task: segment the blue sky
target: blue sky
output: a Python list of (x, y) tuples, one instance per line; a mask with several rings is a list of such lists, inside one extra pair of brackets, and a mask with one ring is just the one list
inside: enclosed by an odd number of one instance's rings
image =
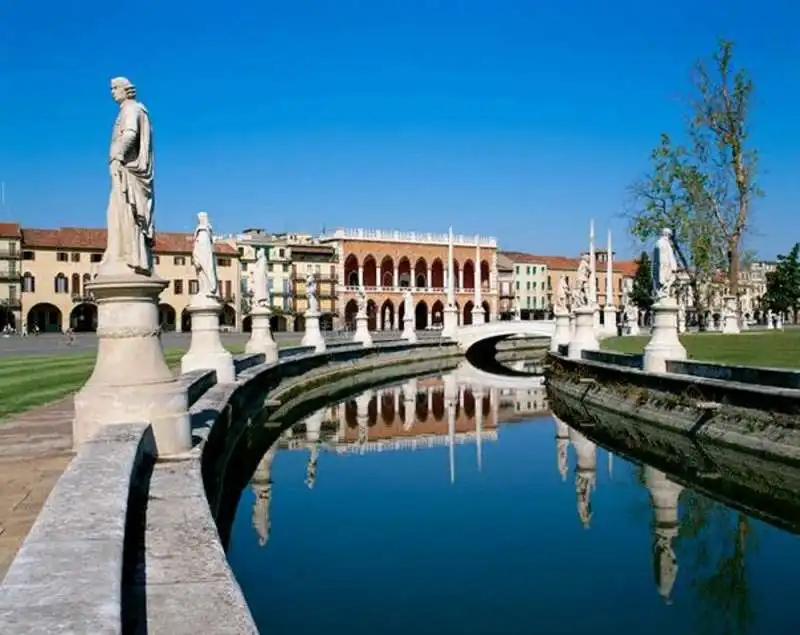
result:
[(134, 81), (154, 120), (157, 148), (157, 224), (164, 230), (191, 230), (195, 211), (208, 210), (219, 232), (237, 231), (246, 226), (313, 231), (344, 225), (434, 231), (493, 234), (503, 247), (550, 254), (575, 253), (584, 247), (588, 218), (595, 217), (599, 235), (612, 228), (619, 251), (635, 251), (621, 218), (626, 186), (647, 168), (648, 153), (662, 130), (681, 130), (681, 95), (686, 93), (692, 60), (712, 53), (720, 35), (737, 41), (737, 59), (751, 70), (758, 88), (752, 139), (761, 151), (762, 185), (768, 196), (757, 204), (751, 245), (765, 258), (787, 250), (797, 238), (797, 201), (800, 194), (800, 93), (795, 79), (800, 50), (800, 4), (786, 0), (647, 3), (640, 0), (542, 2), (533, 0), (279, 0), (218, 2), (177, 0), (98, 1), (4, 0), (0, 6), (0, 179), (7, 184), (3, 214), (29, 226), (102, 225), (108, 190), (106, 159), (115, 109), (108, 92), (108, 78), (124, 74)]

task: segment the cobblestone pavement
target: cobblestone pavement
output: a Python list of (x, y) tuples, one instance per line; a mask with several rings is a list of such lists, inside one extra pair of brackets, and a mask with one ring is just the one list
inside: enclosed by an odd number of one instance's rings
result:
[(73, 397), (69, 396), (56, 402), (18, 415), (0, 424), (0, 581), (4, 577), (7, 570), (55, 483), (72, 458), (72, 433)]

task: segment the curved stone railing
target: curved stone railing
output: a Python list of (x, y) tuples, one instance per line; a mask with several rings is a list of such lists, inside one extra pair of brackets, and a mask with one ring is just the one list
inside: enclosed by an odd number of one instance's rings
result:
[[(188, 392), (195, 447), (187, 457), (155, 462), (152, 432), (146, 423), (106, 426), (81, 448), (55, 486), (0, 588), (0, 633), (61, 632), (125, 633), (129, 632), (188, 633), (203, 632), (256, 633), (250, 613), (226, 559), (224, 546), (238, 493), (252, 469), (235, 461), (242, 443), (247, 443), (249, 424), (268, 413), (299, 417), (305, 404), (316, 407), (333, 388), (361, 372), (387, 373), (387, 369), (404, 367), (418, 374), (423, 360), (451, 360), (462, 357), (457, 345), (436, 339), (412, 344), (405, 342), (381, 342), (372, 348), (342, 343), (319, 355), (302, 348), (281, 350), (279, 362), (266, 364), (260, 354), (236, 357), (237, 382), (220, 386), (213, 371), (194, 371), (180, 377)], [(349, 390), (360, 388), (354, 379)], [(359, 381), (373, 381), (372, 374)]]

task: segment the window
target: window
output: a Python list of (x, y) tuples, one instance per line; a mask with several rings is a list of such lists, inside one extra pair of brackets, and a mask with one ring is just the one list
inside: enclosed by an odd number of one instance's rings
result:
[(30, 261), (34, 261), (35, 259), (35, 252), (33, 251), (27, 250), (22, 252), (22, 259), (25, 260)]
[(181, 279), (177, 279), (173, 281), (173, 287), (175, 295), (179, 295), (183, 294), (183, 280)]
[(22, 279), (22, 289), (23, 293), (35, 293), (35, 278), (30, 272), (26, 272)]
[(537, 270), (536, 266), (533, 266), (532, 269), (532, 274), (536, 276)]
[(232, 300), (233, 298), (232, 287), (232, 282), (229, 280), (225, 281), (224, 282), (224, 295), (227, 300)]
[[(179, 266), (185, 266), (186, 262), (185, 257), (181, 256), (175, 256), (174, 255), (173, 260), (174, 265)], [(190, 283), (190, 287), (191, 289), (191, 285)]]
[(272, 272), (274, 268), (272, 263), (269, 263), (267, 268), (269, 272)]
[(65, 252), (57, 252), (57, 261), (60, 262), (68, 262), (68, 254)]
[(519, 291), (520, 289), (520, 281), (516, 281), (516, 290)]
[(284, 258), (285, 252), (286, 251), (282, 248), (280, 249), (279, 250), (279, 256), (280, 258)]
[(230, 258), (226, 257), (217, 257), (217, 263), (219, 267), (230, 267), (232, 262)]
[(515, 272), (518, 276), (520, 273), (521, 267), (518, 265), (517, 264), (515, 268)]
[(91, 253), (93, 254), (90, 254), (90, 262), (93, 263), (100, 263), (102, 260), (102, 254), (95, 253)]
[(241, 268), (242, 272), (247, 272), (248, 270), (248, 263), (241, 263)]
[(68, 293), (68, 281), (65, 275), (60, 272), (55, 278), (54, 283), (54, 287), (55, 293)]
[(75, 273), (76, 274), (72, 274), (71, 279), (72, 293), (77, 296), (80, 295), (81, 280), (79, 274)]
[(81, 261), (81, 254), (78, 252), (72, 252), (71, 255), (71, 261), (76, 263)]
[(190, 295), (196, 295), (199, 291), (199, 285), (198, 280), (194, 279), (190, 280), (189, 281), (188, 290)]
[(531, 268), (532, 267), (528, 266), (526, 268), (526, 274), (529, 275), (531, 274)]
[(289, 266), (291, 266), (287, 263), (284, 263), (282, 267), (284, 273), (288, 273), (289, 271)]
[(153, 264), (156, 265), (160, 264), (160, 257), (156, 255), (154, 255), (153, 258)]
[(8, 296), (10, 300), (16, 300), (17, 298), (17, 286), (12, 284), (8, 286)]
[(529, 281), (527, 282), (526, 283), (526, 290), (530, 291), (531, 287), (531, 282)]

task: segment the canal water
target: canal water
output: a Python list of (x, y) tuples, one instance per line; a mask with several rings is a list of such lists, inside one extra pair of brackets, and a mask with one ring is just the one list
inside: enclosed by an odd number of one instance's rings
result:
[(793, 601), (800, 584), (800, 539), (675, 484), (658, 470), (616, 458), (548, 413), (545, 387), (466, 386), (452, 375), (445, 378), (421, 378), (327, 407), (287, 431), (263, 458), (250, 485), (242, 495), (230, 537), (228, 557), (261, 632), (279, 635), (318, 635), (322, 633), (467, 635), (542, 634), (780, 634), (797, 632)]

